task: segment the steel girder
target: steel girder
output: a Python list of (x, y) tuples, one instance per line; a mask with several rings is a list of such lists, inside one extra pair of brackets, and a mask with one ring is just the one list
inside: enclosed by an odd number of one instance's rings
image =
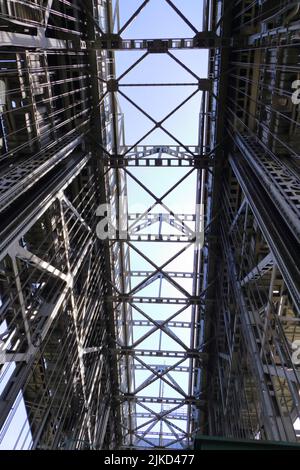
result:
[[(293, 243), (299, 236), (299, 193), (298, 138), (299, 114), (283, 99), (292, 96), (287, 84), (299, 71), (295, 50), (299, 43), (297, 15), (285, 1), (290, 25), (279, 27), (268, 20), (260, 33), (253, 29), (259, 18), (266, 19), (269, 2), (222, 2), (204, 1), (203, 31), (198, 31), (171, 0), (163, 0), (192, 31), (191, 38), (169, 39), (122, 39), (125, 30), (150, 2), (146, 0), (123, 26), (112, 29), (114, 14), (109, 0), (74, 1), (68, 14), (63, 7), (70, 2), (20, 2), (7, 0), (1, 3), (0, 24), (1, 51), (6, 70), (0, 76), (1, 178), (0, 206), (9, 223), (1, 227), (1, 367), (10, 380), (1, 392), (1, 424), (9, 417), (1, 431), (3, 438), (12, 418), (12, 406), (24, 401), (28, 415), (24, 430), (34, 448), (189, 448), (197, 432), (252, 438), (296, 440), (295, 423), (299, 415), (299, 370), (292, 360), (293, 343), (299, 340), (299, 298), (298, 245)], [(129, 94), (132, 89), (157, 86), (179, 90), (188, 84), (194, 91), (162, 119), (155, 118)], [(190, 82), (162, 83), (124, 83), (124, 78), (144, 65), (155, 54), (161, 54), (190, 75)], [(202, 93), (199, 143), (192, 146), (167, 129), (167, 121)], [(116, 222), (127, 207), (126, 234), (117, 228), (108, 241), (97, 239), (98, 205), (111, 204)], [(151, 129), (128, 145), (118, 97), (151, 123)], [(197, 174), (195, 200), (202, 208), (197, 220), (197, 211), (175, 211), (168, 201), (192, 174)], [(209, 79), (201, 77), (176, 56), (176, 50), (210, 49)], [(155, 182), (146, 179), (152, 169), (162, 175), (174, 166), (181, 174), (162, 196), (155, 189)], [(143, 55), (117, 77), (115, 55), (140, 50)], [(144, 210), (131, 211), (130, 188), (133, 184), (152, 201)], [(188, 269), (179, 263), (195, 245), (196, 234), (203, 229), (204, 235)], [(145, 140), (158, 130), (174, 143), (154, 145)], [(167, 259), (153, 256), (161, 243), (165, 252), (176, 247)], [(289, 125), (289, 138), (280, 132)], [(9, 99), (2, 102), (3, 89)]]
[[(69, 2), (35, 4), (8, 0), (1, 3), (0, 11), (1, 47), (1, 142), (1, 206), (0, 349), (0, 394), (0, 446), (7, 446), (6, 437), (13, 438), (15, 448), (51, 449), (58, 448), (78, 449), (117, 446), (119, 423), (118, 414), (112, 398), (116, 395), (113, 374), (109, 367), (112, 362), (107, 309), (102, 297), (108, 288), (109, 276), (104, 274), (107, 270), (105, 250), (96, 236), (95, 212), (101, 200), (101, 190), (104, 186), (104, 178), (99, 177), (99, 162), (92, 151), (87, 138), (93, 106), (90, 94), (92, 70), (92, 62), (86, 50), (81, 49), (79, 37), (92, 37), (79, 18), (81, 8), (79, 2), (73, 2), (71, 18)], [(89, 347), (95, 342), (103, 347), (100, 352), (90, 352)], [(68, 3), (69, 13), (68, 19), (63, 10)], [(72, 20), (75, 28), (69, 28)]]
[[(242, 176), (235, 171), (224, 185), (223, 213), (221, 223), (222, 246), (224, 255), (219, 292), (218, 315), (215, 328), (218, 338), (215, 353), (215, 383), (211, 387), (211, 393), (215, 395), (214, 401), (220, 399), (220, 408), (213, 401), (210, 415), (214, 416), (211, 432), (246, 438), (257, 437), (262, 439), (296, 441), (294, 423), (299, 416), (299, 372), (292, 358), (292, 343), (299, 338), (299, 320), (296, 306), (292, 301), (285, 278), (280, 271), (275, 252), (270, 249), (263, 236), (263, 226), (256, 216), (255, 206), (250, 194), (244, 195), (244, 188), (237, 186), (236, 179)], [(240, 213), (233, 229), (229, 230), (236, 213)], [(238, 189), (234, 198), (230, 197), (233, 187)], [(238, 413), (240, 420), (234, 418)], [(241, 205), (245, 209), (239, 212)], [(239, 396), (234, 392), (239, 389)], [(223, 422), (219, 413), (224, 416)]]
[[(219, 199), (221, 208), (218, 214), (221, 242), (219, 248), (220, 275), (217, 284), (213, 333), (217, 338), (211, 349), (213, 371), (210, 377), (210, 418), (207, 433), (247, 438), (295, 441), (299, 440), (299, 366), (293, 351), (299, 337), (299, 217), (298, 213), (299, 197), (299, 113), (291, 99), (291, 85), (299, 70), (296, 57), (299, 18), (296, 10), (290, 11), (289, 2), (284, 2), (282, 12), (276, 10), (273, 2), (268, 1), (261, 5), (257, 2), (244, 2), (244, 8), (237, 2), (231, 2), (231, 18), (228, 26), (240, 37), (238, 41), (233, 38), (229, 65), (226, 110), (226, 128), (228, 132), (225, 150), (230, 162), (224, 173)], [(268, 8), (274, 8), (273, 20), (268, 24)], [(261, 33), (254, 29), (262, 24)], [(216, 16), (215, 21), (223, 22)]]
[[(64, 194), (74, 180), (79, 180), (90, 158), (82, 158), (81, 166), (74, 165), (74, 169), (68, 168), (66, 182), (58, 174), (54, 175), (58, 181), (49, 194), (49, 187), (45, 188), (42, 194), (35, 193), (35, 204), (40, 203), (38, 211), (27, 205), (28, 220), (24, 219), (24, 210), (20, 204), (20, 221), (16, 231), (13, 226), (9, 234), (5, 231), (6, 243), (2, 252), (2, 279), (3, 294), (7, 300), (1, 313), (1, 324), (5, 323), (5, 329), (1, 335), (1, 365), (4, 367), (2, 377), (7, 383), (1, 394), (1, 427), (13, 408), (14, 403), (21, 391), (27, 408), (29, 427), (25, 441), (33, 439), (32, 447), (49, 448), (64, 445), (64, 437), (68, 427), (67, 422), (70, 418), (68, 408), (74, 413), (80, 413), (82, 422), (75, 434), (91, 441), (94, 429), (89, 418), (81, 406), (91, 410), (90, 402), (94, 388), (86, 389), (88, 379), (81, 350), (87, 339), (86, 331), (80, 331), (79, 326), (85, 319), (86, 314), (82, 308), (78, 311), (81, 301), (78, 296), (78, 287), (82, 274), (98, 267), (85, 263), (96, 249), (97, 241), (86, 217), (79, 216), (78, 210), (82, 213), (82, 205), (76, 209)], [(38, 233), (47, 224), (49, 232), (48, 239), (44, 238), (42, 245), (48, 242), (49, 255), (44, 252)], [(80, 236), (82, 242), (81, 249), (75, 259), (72, 252), (76, 236)], [(68, 348), (74, 354), (69, 366), (73, 372), (68, 375), (64, 367), (71, 359), (70, 355), (61, 362)], [(58, 404), (62, 398), (72, 393), (75, 408), (71, 408), (71, 401), (66, 400), (64, 407), (60, 408)], [(57, 421), (57, 432), (51, 434), (49, 426)], [(69, 378), (65, 382), (59, 383), (58, 376)], [(66, 337), (61, 336), (64, 321), (66, 330)], [(102, 370), (94, 371), (97, 381)], [(14, 363), (14, 371), (7, 368), (9, 363)], [(77, 386), (76, 373), (82, 378)], [(87, 300), (90, 287), (85, 285)], [(48, 407), (48, 417), (42, 411)], [(25, 445), (21, 436), (20, 445)], [(6, 427), (1, 430), (4, 437)], [(20, 427), (24, 426), (24, 422), (20, 422)], [(79, 401), (75, 406), (76, 396)], [(52, 235), (56, 241), (51, 240)]]
[[(100, 94), (100, 110), (104, 117), (106, 108), (112, 116), (109, 137), (104, 134), (102, 140), (109, 143), (101, 145), (94, 136), (93, 143), (102, 153), (106, 172), (106, 199), (116, 210), (116, 221), (120, 216), (120, 206), (132, 203), (127, 194), (132, 183), (154, 201), (152, 205), (145, 207), (144, 212), (127, 214), (124, 226), (129, 229), (126, 234), (118, 227), (112, 236), (105, 242), (110, 249), (111, 257), (113, 295), (105, 298), (113, 310), (116, 324), (115, 353), (118, 357), (120, 395), (118, 399), (121, 405), (123, 437), (122, 447), (183, 448), (190, 447), (198, 429), (199, 413), (205, 405), (205, 399), (201, 398), (199, 384), (200, 371), (204, 366), (208, 356), (202, 352), (199, 337), (200, 320), (203, 316), (203, 299), (205, 287), (200, 291), (199, 250), (196, 249), (190, 272), (168, 272), (167, 266), (175, 262), (190, 248), (201, 248), (204, 241), (204, 214), (176, 214), (165, 201), (195, 171), (200, 182), (203, 169), (214, 171), (215, 149), (204, 149), (201, 137), (197, 148), (187, 145), (167, 130), (164, 123), (201, 91), (204, 96), (212, 92), (213, 81), (201, 78), (168, 50), (173, 47), (206, 47), (214, 34), (208, 32), (196, 33), (199, 40), (203, 37), (203, 45), (196, 41), (181, 40), (179, 44), (172, 40), (147, 42), (147, 52), (116, 78), (113, 50), (127, 50), (127, 45), (113, 34), (111, 4), (107, 2), (107, 19), (100, 26), (98, 40), (86, 45), (109, 59), (106, 72), (98, 75)], [(138, 68), (142, 74), (145, 58), (156, 52), (164, 53), (193, 78), (194, 91), (183, 101), (159, 121), (153, 117), (124, 91), (123, 79), (133, 70)], [(117, 118), (122, 114), (118, 104), (119, 96), (153, 124), (151, 129), (130, 145), (124, 141), (124, 123)], [(147, 167), (158, 168), (162, 178), (166, 166), (191, 167), (179, 174), (177, 181), (162, 195), (158, 195), (147, 181)], [(184, 246), (175, 250), (174, 254), (165, 261), (155, 261), (151, 253), (151, 244), (154, 240), (157, 245), (161, 244), (160, 250), (170, 242), (183, 242)], [(177, 146), (143, 144), (146, 138), (158, 129), (176, 142)], [(147, 268), (145, 272), (130, 268), (136, 255)], [(138, 19), (139, 15), (148, 2), (144, 2), (119, 32), (121, 34), (134, 18)], [(190, 335), (181, 340), (182, 315), (189, 319), (184, 326), (190, 329)], [(198, 184), (194, 201), (201, 205), (204, 184)], [(172, 403), (180, 413), (175, 424), (172, 420), (174, 408), (167, 409)], [(183, 83), (155, 83), (155, 86), (180, 87)], [(192, 280), (189, 291), (178, 281), (184, 278)], [(180, 235), (163, 233), (163, 224), (170, 229), (179, 231)], [(137, 84), (131, 83), (129, 88), (154, 86), (150, 82)], [(146, 168), (141, 176), (128, 166)], [(142, 295), (145, 289), (158, 290), (158, 294)], [(203, 230), (203, 241), (196, 243), (196, 235)], [(220, 43), (220, 38), (210, 43), (211, 48)], [(154, 358), (165, 364), (158, 368)], [(189, 21), (176, 9), (183, 22)], [(137, 42), (130, 41), (129, 48), (134, 48)], [(124, 118), (126, 127), (134, 125)], [(133, 271), (140, 277), (136, 283)], [(140, 48), (145, 46), (146, 41), (141, 40)], [(147, 421), (143, 415), (143, 409), (147, 411)], [(154, 232), (149, 233), (149, 229), (158, 227)], [(179, 375), (186, 372), (185, 380)], [(155, 306), (156, 311), (145, 307)], [(182, 389), (182, 379), (186, 383)], [(174, 295), (168, 294), (171, 288)], [(173, 8), (173, 2), (167, 2)], [(158, 214), (156, 208), (162, 208)], [(173, 308), (166, 311), (166, 306)], [(141, 249), (137, 243), (141, 241)]]

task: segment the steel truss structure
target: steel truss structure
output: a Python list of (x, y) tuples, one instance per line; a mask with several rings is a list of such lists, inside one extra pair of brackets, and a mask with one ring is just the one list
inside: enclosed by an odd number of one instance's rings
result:
[[(203, 26), (200, 32), (185, 14), (183, 1), (161, 0), (191, 32), (188, 38), (123, 39), (129, 26), (143, 15), (152, 0), (145, 0), (125, 23), (120, 26), (117, 1), (105, 0), (3, 0), (0, 9), (0, 208), (1, 212), (0, 297), (0, 446), (40, 449), (191, 448), (197, 433), (235, 437), (297, 441), (300, 427), (299, 364), (294, 352), (300, 338), (299, 212), (300, 208), (299, 159), (299, 107), (292, 102), (293, 82), (299, 78), (299, 57), (300, 9), (297, 1), (203, 0)], [(134, 98), (129, 90), (153, 88), (189, 90), (183, 100), (158, 119)], [(189, 78), (182, 81), (162, 80), (151, 81), (127, 82), (134, 72), (147, 77), (147, 59), (158, 56), (168, 60)], [(197, 97), (200, 109), (199, 134), (190, 143), (168, 129), (168, 119), (179, 115), (181, 124), (186, 119), (185, 106)], [(209, 50), (208, 77), (201, 77), (176, 52)], [(125, 118), (119, 102), (125, 103), (151, 126), (132, 142), (127, 142), (127, 131), (139, 126)], [(179, 191), (189, 210), (176, 211), (173, 206)], [(135, 59), (119, 74), (118, 62), (132, 53)], [(176, 175), (163, 191), (154, 182)], [(134, 210), (135, 198), (151, 202), (140, 210)], [(161, 136), (157, 145), (152, 138), (154, 134)]]
[[(241, 2), (230, 2), (223, 10), (223, 23), (234, 42), (227, 57), (226, 86), (226, 104), (224, 108), (224, 121), (227, 131), (225, 143), (225, 168), (223, 177), (219, 180), (222, 196), (213, 195), (221, 205), (216, 226), (221, 241), (213, 247), (219, 252), (218, 294), (212, 293), (215, 303), (213, 308), (206, 310), (206, 318), (211, 315), (212, 323), (210, 334), (218, 338), (211, 351), (211, 372), (209, 378), (210, 399), (207, 433), (234, 437), (292, 441), (299, 441), (299, 363), (294, 352), (299, 340), (299, 280), (299, 204), (300, 200), (299, 155), (299, 107), (292, 98), (294, 82), (299, 76), (299, 3), (266, 1), (254, 2), (245, 0)], [(217, 273), (212, 262), (212, 276)], [(215, 22), (221, 23), (216, 14)]]

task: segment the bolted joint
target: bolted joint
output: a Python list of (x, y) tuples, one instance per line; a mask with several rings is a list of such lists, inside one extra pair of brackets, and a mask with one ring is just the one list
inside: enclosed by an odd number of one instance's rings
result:
[(211, 92), (212, 90), (212, 81), (208, 79), (199, 79), (198, 84), (198, 86), (200, 90), (205, 91)]
[(103, 34), (100, 38), (95, 41), (95, 46), (97, 50), (97, 48), (104, 49), (121, 49), (122, 47), (122, 39), (120, 35), (111, 33), (112, 34)]
[(200, 169), (209, 167), (210, 166), (214, 166), (214, 161), (208, 157), (207, 157), (200, 155), (193, 159), (193, 164), (194, 168)]
[(118, 90), (119, 85), (118, 80), (114, 79), (111, 79), (107, 81), (107, 91), (110, 92), (117, 92)]
[(199, 48), (214, 48), (219, 46), (220, 42), (218, 36), (212, 32), (205, 31), (201, 31), (196, 34), (193, 39), (193, 46)]
[(125, 160), (123, 156), (117, 155), (118, 156), (114, 156), (109, 159), (110, 168), (120, 168), (125, 167)]

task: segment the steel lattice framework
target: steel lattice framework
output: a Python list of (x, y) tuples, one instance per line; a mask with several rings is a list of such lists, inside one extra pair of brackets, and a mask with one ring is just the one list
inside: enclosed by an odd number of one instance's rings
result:
[[(0, 448), (66, 449), (191, 448), (197, 433), (229, 437), (289, 441), (300, 440), (299, 363), (294, 351), (300, 340), (299, 210), (300, 206), (299, 153), (299, 108), (292, 99), (295, 81), (299, 78), (300, 3), (286, 0), (203, 0), (203, 27), (200, 31), (185, 14), (184, 1), (160, 0), (190, 32), (190, 37), (156, 38), (125, 38), (134, 21), (141, 21), (152, 0), (141, 1), (136, 11), (120, 25), (119, 0), (2, 0), (0, 10)], [(181, 99), (172, 101), (173, 107), (158, 118), (138, 96), (150, 97), (154, 88), (166, 94), (173, 90)], [(196, 100), (200, 109), (199, 129), (191, 142), (169, 129), (169, 122), (176, 117), (185, 131), (195, 117), (185, 111)], [(186, 78), (161, 80), (159, 66), (153, 81), (147, 63), (157, 57)], [(208, 50), (208, 76), (200, 76), (185, 57), (194, 50), (196, 65), (203, 50)], [(144, 127), (137, 120), (148, 122), (148, 128), (139, 135), (135, 130)], [(126, 110), (131, 109), (137, 118), (126, 120)], [(177, 210), (178, 199), (185, 201), (183, 210)], [(163, 114), (163, 98), (158, 110)]]
[[(4, 276), (2, 338), (2, 355), (4, 388), (1, 414), (4, 436), (11, 420), (13, 404), (24, 402), (28, 417), (22, 426), (33, 447), (61, 447), (74, 448), (113, 446), (190, 447), (198, 429), (199, 413), (205, 402), (200, 393), (200, 371), (207, 359), (200, 343), (199, 326), (203, 319), (203, 300), (201, 293), (200, 259), (204, 236), (203, 190), (206, 172), (213, 170), (214, 151), (203, 147), (203, 124), (193, 146), (183, 142), (167, 130), (165, 123), (195, 97), (202, 95), (203, 111), (206, 97), (212, 90), (212, 81), (199, 76), (173, 54), (172, 49), (199, 49), (221, 45), (221, 39), (214, 34), (197, 30), (171, 1), (166, 2), (182, 22), (188, 25), (192, 34), (190, 39), (122, 40), (121, 36), (133, 20), (137, 19), (149, 2), (145, 1), (122, 27), (113, 30), (113, 18), (118, 16), (118, 4), (115, 12), (110, 1), (47, 2), (42, 6), (34, 2), (7, 1), (1, 10), (3, 63), (12, 68), (2, 85), (5, 107), (2, 117), (3, 142), (2, 161), (9, 161), (15, 154), (18, 164), (5, 168), (2, 179), (1, 209), (10, 222), (3, 228), (2, 256)], [(190, 87), (193, 91), (159, 122), (128, 96), (123, 79), (138, 66), (142, 71), (146, 59), (150, 54), (164, 54), (191, 78), (188, 83), (141, 83), (128, 86)], [(118, 102), (121, 96), (150, 121), (151, 129), (129, 146), (124, 140), (124, 121)], [(193, 193), (194, 204), (202, 207), (201, 211), (177, 214), (166, 200), (194, 174), (201, 182)], [(136, 167), (158, 170), (158, 177), (169, 168), (176, 168), (178, 177), (162, 195), (155, 193), (136, 172)], [(154, 201), (140, 214), (128, 212), (127, 185), (129, 178)], [(100, 204), (109, 204), (118, 229), (104, 242), (97, 237)], [(142, 56), (120, 75), (116, 77), (115, 50), (145, 50)], [(176, 251), (164, 261), (152, 259), (150, 246), (155, 243), (163, 253), (165, 245), (171, 243)], [(171, 267), (189, 248), (192, 255), (189, 271)], [(158, 129), (170, 144), (149, 145), (144, 139)], [(131, 269), (133, 255), (139, 256), (147, 269)], [(118, 227), (120, 211), (126, 208), (125, 235)], [(25, 122), (18, 131), (14, 130), (17, 120)], [(74, 404), (61, 398), (72, 395)], [(67, 374), (68, 358), (73, 375)], [(66, 357), (66, 344), (73, 354)], [(74, 428), (70, 418), (77, 415)], [(52, 355), (57, 344), (57, 359)], [(13, 214), (15, 203), (19, 215)], [(43, 383), (45, 393), (39, 395)], [(66, 377), (60, 384), (58, 376)], [(42, 410), (49, 409), (47, 418)], [(20, 204), (23, 192), (26, 196)]]
[[(198, 241), (201, 231), (204, 239), (204, 213), (177, 214), (165, 202), (166, 198), (179, 189), (192, 173), (197, 172), (197, 180), (201, 180), (203, 171), (214, 166), (214, 150), (206, 152), (200, 140), (198, 146), (191, 147), (165, 128), (166, 121), (176, 113), (180, 113), (184, 105), (196, 95), (212, 93), (212, 81), (198, 76), (169, 50), (175, 48), (195, 48), (206, 47), (207, 34), (198, 32), (170, 0), (166, 2), (193, 31), (196, 36), (186, 40), (141, 40), (138, 47), (135, 40), (122, 40), (121, 35), (134, 19), (138, 19), (149, 2), (145, 0), (128, 21), (114, 33), (111, 6), (107, 5), (108, 18), (107, 27), (99, 27), (100, 37), (88, 47), (104, 49), (111, 58), (114, 50), (147, 50), (119, 76), (116, 76), (113, 60), (105, 75), (100, 75), (101, 107), (110, 109), (112, 134), (109, 145), (101, 146), (108, 170), (106, 176), (107, 200), (116, 210), (116, 221), (122, 216), (124, 199), (130, 208), (126, 182), (132, 181), (154, 201), (140, 214), (127, 213), (127, 218), (110, 239), (109, 243), (113, 267), (112, 296), (106, 299), (111, 305), (119, 331), (116, 340), (116, 352), (121, 377), (120, 398), (125, 446), (146, 447), (190, 447), (198, 429), (199, 411), (204, 404), (199, 387), (200, 371), (207, 358), (199, 341), (199, 327), (203, 311), (203, 300), (201, 296), (199, 264), (200, 249), (204, 245)], [(155, 119), (141, 106), (126, 94), (125, 87), (178, 87), (188, 85), (193, 87), (191, 93), (160, 120)], [(141, 76), (147, 76), (143, 71), (145, 59), (152, 54), (165, 54), (191, 76), (192, 83), (124, 83), (124, 79), (133, 69), (139, 68)], [(132, 146), (124, 145), (121, 116), (122, 112), (118, 104), (121, 96), (150, 121), (152, 127), (143, 135), (138, 136)], [(151, 185), (145, 183), (147, 168), (156, 169), (157, 178), (164, 178), (163, 173), (171, 167), (182, 167), (175, 182), (161, 195), (155, 194)], [(190, 248), (195, 252), (190, 272), (168, 272), (167, 268)], [(166, 145), (164, 140), (158, 145), (139, 145), (157, 129), (162, 130), (161, 139), (171, 138), (176, 145)], [(149, 267), (148, 271), (132, 271), (130, 265), (134, 255), (140, 257), (143, 264)], [(176, 252), (164, 260), (164, 244), (176, 243)], [(198, 184), (194, 204), (203, 202), (203, 184)], [(190, 279), (190, 290), (183, 287), (182, 278)], [(153, 243), (158, 245), (158, 260), (153, 257)], [(137, 175), (135, 167), (145, 167), (142, 174)], [(125, 122), (125, 126), (134, 126), (134, 122)], [(183, 328), (191, 330), (187, 336)]]

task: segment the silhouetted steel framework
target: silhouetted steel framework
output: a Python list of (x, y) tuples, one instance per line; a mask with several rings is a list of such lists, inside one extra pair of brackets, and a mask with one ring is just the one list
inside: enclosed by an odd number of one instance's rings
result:
[[(299, 309), (300, 261), (299, 106), (292, 102), (293, 83), (299, 76), (300, 7), (297, 1), (203, 0), (203, 31), (199, 31), (172, 0), (163, 0), (193, 32), (190, 39), (122, 39), (122, 34), (151, 0), (142, 1), (139, 8), (122, 27), (110, 0), (63, 0), (27, 1), (3, 0), (0, 9), (0, 173), (1, 246), (0, 265), (0, 443), (14, 435), (15, 447), (80, 449), (141, 448), (190, 448), (197, 432), (211, 435), (297, 441), (300, 427), (299, 366), (294, 349), (300, 338)], [(152, 54), (163, 54), (190, 75), (194, 91), (161, 120), (155, 119), (126, 93), (123, 79), (136, 67), (143, 69), (145, 59)], [(127, 206), (128, 181), (132, 182), (154, 200), (144, 213), (134, 214), (129, 211), (125, 226), (118, 227), (107, 241), (98, 237), (99, 205), (111, 203), (113, 221), (118, 223)], [(198, 94), (201, 111), (198, 146), (191, 146), (168, 131), (164, 123)], [(194, 172), (197, 177), (195, 202), (202, 212), (176, 214), (165, 200)], [(121, 97), (153, 124), (150, 130), (130, 145), (124, 140), (124, 121), (117, 97)], [(139, 167), (156, 169), (163, 179), (171, 166), (182, 170), (177, 181), (161, 196), (134, 171)], [(173, 50), (209, 49), (209, 78), (200, 77), (175, 56)], [(115, 52), (143, 51), (138, 60), (117, 77), (115, 66)], [(179, 248), (167, 261), (158, 262), (151, 255), (153, 244), (172, 244)], [(189, 272), (172, 268), (172, 262), (194, 247), (193, 268)], [(176, 145), (150, 145), (144, 140), (157, 130), (174, 141)], [(131, 269), (132, 254), (141, 259), (146, 269)], [(154, 86), (186, 86), (169, 82)], [(186, 288), (182, 280), (191, 280), (191, 289)], [(159, 348), (150, 341), (159, 335)], [(203, 230), (203, 246), (197, 239)], [(146, 82), (129, 86), (152, 86)], [(162, 232), (167, 225), (170, 234)]]

